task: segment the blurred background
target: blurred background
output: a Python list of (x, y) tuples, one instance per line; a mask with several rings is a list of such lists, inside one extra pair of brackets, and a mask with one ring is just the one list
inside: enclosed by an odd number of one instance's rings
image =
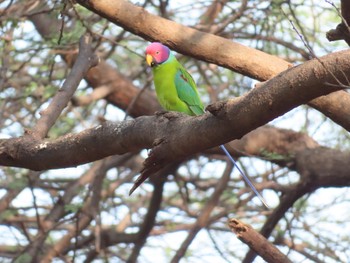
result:
[[(249, 247), (237, 239), (227, 225), (228, 218), (236, 218), (253, 226), (255, 230), (265, 229), (264, 235), (294, 262), (349, 262), (350, 206), (349, 183), (312, 185), (298, 192), (305, 179), (295, 166), (294, 150), (280, 134), (285, 134), (289, 138), (296, 137), (293, 142), (322, 147), (341, 153), (349, 150), (349, 132), (316, 110), (306, 105), (298, 107), (257, 130), (255, 134), (264, 134), (272, 140), (263, 140), (257, 135), (229, 143), (241, 167), (248, 174), (272, 208), (267, 211), (242, 180), (237, 170), (228, 165), (225, 156), (215, 149), (192, 156), (185, 162), (174, 163), (143, 184), (131, 197), (128, 193), (148, 154), (147, 150), (110, 157), (73, 168), (59, 169), (37, 172), (15, 167), (0, 167), (0, 262), (252, 262), (264, 262), (261, 258), (248, 255)], [(48, 134), (48, 138), (53, 140), (65, 134), (76, 133), (98, 125), (107, 120), (117, 122), (145, 115), (152, 115), (161, 108), (155, 98), (151, 71), (145, 63), (144, 52), (149, 42), (115, 25), (98, 15), (71, 1), (0, 0), (0, 139), (22, 136), (24, 131), (33, 127), (40, 116), (39, 112), (46, 108), (66, 78), (76, 57), (79, 38), (86, 32), (92, 35), (94, 49), (101, 59), (100, 65), (89, 72), (72, 99)], [(196, 1), (146, 0), (131, 2), (151, 13), (199, 30), (217, 35), (276, 56), (294, 65), (300, 65), (315, 55), (319, 57), (348, 47), (344, 41), (329, 42), (325, 34), (342, 22), (339, 13), (340, 3), (327, 1), (233, 0)], [(240, 96), (250, 91), (258, 81), (222, 67), (176, 53), (179, 60), (193, 76), (205, 105), (218, 101)], [(272, 141), (290, 148), (289, 154), (270, 151), (268, 146)], [(261, 148), (250, 153), (247, 144), (260, 139)], [(220, 190), (216, 186), (221, 182), (226, 182), (226, 187)]]

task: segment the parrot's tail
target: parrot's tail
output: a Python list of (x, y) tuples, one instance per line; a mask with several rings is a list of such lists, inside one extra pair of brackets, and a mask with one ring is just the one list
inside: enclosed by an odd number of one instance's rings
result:
[(240, 173), (242, 177), (249, 186), (260, 200), (266, 207), (266, 208), (270, 208), (269, 207), (266, 202), (262, 196), (257, 190), (249, 178), (240, 168), (237, 164), (236, 162), (227, 150), (225, 146), (224, 145), (220, 145), (220, 147), (231, 161), (238, 170)]

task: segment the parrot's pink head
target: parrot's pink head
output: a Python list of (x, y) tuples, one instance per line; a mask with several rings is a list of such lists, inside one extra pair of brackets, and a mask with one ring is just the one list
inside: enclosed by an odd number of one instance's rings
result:
[(156, 66), (163, 63), (164, 62), (169, 58), (170, 54), (170, 49), (164, 45), (158, 42), (153, 42), (155, 43), (151, 43), (146, 49), (146, 60), (148, 65), (152, 67)]

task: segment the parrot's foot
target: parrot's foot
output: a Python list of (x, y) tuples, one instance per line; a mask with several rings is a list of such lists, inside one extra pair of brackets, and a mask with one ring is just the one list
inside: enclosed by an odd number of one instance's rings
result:
[(179, 118), (180, 117), (185, 115), (183, 114), (178, 112), (170, 111), (158, 111), (154, 114), (158, 117), (162, 117), (166, 118), (170, 120), (171, 119)]
[(168, 111), (162, 110), (158, 111), (156, 111), (155, 114), (158, 118), (159, 117), (165, 115), (167, 112), (168, 114)]

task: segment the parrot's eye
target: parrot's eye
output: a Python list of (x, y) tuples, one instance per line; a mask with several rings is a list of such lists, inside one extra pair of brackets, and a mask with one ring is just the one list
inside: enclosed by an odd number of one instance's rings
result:
[(157, 56), (160, 52), (158, 51), (156, 51)]

